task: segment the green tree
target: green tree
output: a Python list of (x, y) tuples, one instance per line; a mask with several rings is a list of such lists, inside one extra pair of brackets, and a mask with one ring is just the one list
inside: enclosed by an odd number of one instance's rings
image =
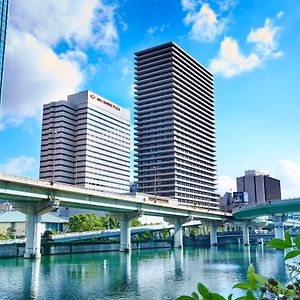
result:
[(169, 234), (169, 230), (167, 228), (163, 228), (161, 231), (161, 235), (162, 239), (166, 240), (167, 238), (168, 240)]
[(133, 227), (143, 226), (142, 225), (142, 223), (137, 219), (133, 219), (131, 222), (130, 226)]
[(107, 215), (106, 215), (102, 217), (101, 218), (102, 222), (105, 229), (115, 229), (120, 228), (120, 221), (111, 217)]
[(151, 231), (145, 231), (142, 235), (143, 239), (146, 240), (150, 240), (152, 237)]
[(12, 226), (11, 226), (9, 227), (8, 227), (6, 231), (6, 235), (7, 239), (13, 239), (14, 234), (14, 230)]
[(102, 219), (98, 216), (93, 213), (89, 213), (85, 214), (76, 214), (69, 218), (69, 223), (68, 225), (69, 231), (74, 232), (90, 231), (97, 230), (101, 230), (105, 229)]

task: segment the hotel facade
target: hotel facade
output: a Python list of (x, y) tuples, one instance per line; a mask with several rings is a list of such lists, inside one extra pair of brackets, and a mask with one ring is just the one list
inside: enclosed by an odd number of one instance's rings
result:
[(218, 196), (216, 192), (215, 118), (214, 99), (214, 84), (213, 75), (198, 62), (172, 41), (135, 53), (135, 135), (137, 179), (138, 190), (145, 193), (174, 198), (180, 202), (208, 209), (218, 209)]
[(76, 185), (87, 188), (106, 192), (121, 193), (129, 193), (130, 166), (130, 115), (129, 111), (110, 101), (90, 91), (84, 91), (67, 97), (67, 101), (52, 102), (43, 106), (43, 116), (41, 150), (40, 167), (40, 179)]

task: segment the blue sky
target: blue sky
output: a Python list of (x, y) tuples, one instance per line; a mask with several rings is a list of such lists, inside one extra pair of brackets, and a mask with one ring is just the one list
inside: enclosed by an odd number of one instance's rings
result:
[(281, 180), (284, 197), (300, 196), (300, 141), (299, 137), (300, 127), (299, 117), (300, 107), (299, 97), (300, 75), (300, 3), (296, 0), (284, 1), (278, 0), (258, 1), (215, 0), (211, 1), (189, 0), (126, 0), (121, 1), (87, 0), (83, 1), (69, 0), (16, 0), (11, 1), (3, 100), (0, 116), (0, 171), (38, 178), (42, 105), (47, 102), (65, 99), (67, 95), (85, 89), (89, 89), (131, 110), (133, 115), (134, 52), (163, 42), (174, 41), (215, 74), (216, 126), (217, 138), (218, 183), (220, 193), (235, 187), (235, 177), (240, 176), (249, 168), (264, 171)]

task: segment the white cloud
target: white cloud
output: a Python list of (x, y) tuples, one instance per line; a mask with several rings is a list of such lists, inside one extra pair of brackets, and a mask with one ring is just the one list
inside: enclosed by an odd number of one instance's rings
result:
[(192, 28), (190, 32), (190, 35), (192, 39), (203, 42), (210, 42), (215, 40), (216, 36), (222, 33), (225, 26), (225, 19), (218, 20), (215, 12), (210, 8), (208, 4), (203, 4), (198, 12), (194, 10), (190, 10), (183, 21), (187, 25), (192, 25)]
[(59, 56), (49, 47), (38, 40), (32, 34), (11, 28), (9, 32), (9, 42), (7, 43), (6, 62), (6, 71), (4, 84), (3, 107), (3, 112), (6, 116), (18, 119), (19, 118), (33, 117), (38, 115), (41, 111), (43, 103), (64, 99), (66, 95), (75, 91), (83, 81), (84, 75), (80, 68), (79, 64), (76, 62), (67, 54)]
[(194, 10), (196, 8), (197, 4), (198, 3), (194, 0), (181, 0), (181, 3), (183, 10)]
[(300, 166), (298, 165), (294, 162), (290, 160), (281, 160), (275, 167), (272, 171), (271, 174), (276, 178), (280, 179), (281, 183), (282, 193), (282, 198), (299, 197), (300, 197)]
[(240, 51), (238, 43), (234, 39), (229, 37), (225, 37), (221, 44), (220, 50), (216, 58), (210, 61), (210, 65), (209, 67), (214, 73), (218, 73), (226, 77), (231, 77), (241, 73), (250, 71), (259, 66), (260, 64), (260, 58), (254, 53), (249, 54), (248, 56), (244, 56)]
[[(10, 120), (15, 120), (20, 123), (27, 117), (36, 117), (40, 115), (44, 103), (64, 99), (68, 94), (78, 91), (85, 79), (94, 72), (94, 65), (90, 64), (86, 51), (91, 48), (112, 55), (117, 51), (119, 38), (115, 20), (117, 6), (108, 4), (101, 0), (87, 0), (83, 1), (69, 0), (47, 0), (43, 1), (35, 0), (26, 1), (16, 0), (11, 3), (10, 21), (7, 44), (6, 63), (6, 69), (4, 81), (3, 108), (3, 115), (4, 125), (12, 124)], [(63, 43), (62, 52), (54, 52), (61, 43)], [(10, 117), (9, 121), (5, 120)]]
[(147, 33), (151, 35), (155, 33), (157, 30), (158, 29), (157, 26), (152, 26), (147, 29)]
[(227, 176), (220, 176), (217, 183), (218, 185), (218, 192), (222, 197), (226, 192), (235, 191), (236, 191), (236, 181), (234, 178)]
[(247, 56), (242, 54), (239, 48), (238, 42), (234, 39), (230, 37), (225, 37), (221, 43), (218, 55), (210, 61), (210, 69), (216, 74), (220, 74), (225, 77), (229, 78), (238, 75), (242, 73), (251, 71), (259, 67), (267, 60), (272, 58), (275, 59), (282, 56), (282, 52), (278, 50), (278, 43), (277, 41), (280, 28), (274, 25), (271, 19), (267, 18), (263, 27), (255, 29), (252, 28), (247, 37), (247, 43), (254, 43), (254, 50)]
[(29, 32), (42, 42), (48, 45), (54, 45), (63, 40), (71, 46), (75, 43), (83, 47), (90, 46), (103, 49), (108, 52), (115, 51), (116, 44), (118, 41), (118, 33), (115, 25), (114, 14), (116, 6), (112, 5), (106, 5), (100, 0), (87, 0), (83, 1), (69, 0), (43, 0), (45, 1), (34, 0), (26, 1), (16, 0), (12, 2), (11, 15), (11, 24), (16, 28), (20, 30)]
[(276, 16), (278, 20), (279, 19), (282, 17), (283, 17), (284, 13), (285, 12), (282, 11), (278, 12)]
[(265, 59), (270, 57), (277, 58), (281, 56), (282, 56), (282, 52), (277, 51), (278, 46), (277, 41), (279, 31), (279, 27), (275, 26), (271, 20), (271, 19), (267, 18), (265, 21), (264, 26), (260, 28), (255, 29), (251, 29), (251, 30), (247, 37), (247, 42), (255, 44), (255, 48), (257, 53), (261, 55)]
[(1, 164), (0, 165), (0, 171), (6, 173), (16, 175), (24, 175), (28, 172), (36, 170), (38, 168), (38, 164), (36, 160), (31, 157), (21, 156), (15, 158), (9, 159), (7, 163)]

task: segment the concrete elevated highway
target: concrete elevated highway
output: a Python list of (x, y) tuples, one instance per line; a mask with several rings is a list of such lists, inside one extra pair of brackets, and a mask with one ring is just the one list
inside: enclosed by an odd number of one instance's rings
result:
[(64, 184), (26, 178), (17, 176), (13, 176), (0, 173), (0, 200), (5, 200), (11, 202), (16, 210), (23, 212), (27, 215), (26, 229), (27, 227), (26, 238), (25, 257), (40, 257), (41, 231), (41, 215), (62, 206), (88, 209), (104, 211), (108, 211), (112, 216), (119, 219), (121, 223), (120, 244), (120, 251), (130, 251), (131, 237), (129, 224), (131, 219), (144, 215), (160, 216), (165, 218), (166, 221), (174, 225), (174, 247), (182, 247), (182, 225), (187, 222), (193, 219), (201, 220), (210, 224), (211, 240), (212, 244), (216, 244), (216, 230), (217, 224), (221, 224), (228, 219), (232, 219), (232, 215), (218, 210), (203, 209), (195, 206), (180, 204), (176, 200), (172, 199), (140, 194), (131, 195), (108, 193), (101, 192)]
[(246, 222), (258, 217), (267, 215), (271, 217), (271, 219), (274, 223), (275, 231), (275, 238), (284, 239), (284, 223), (287, 219), (287, 213), (296, 212), (300, 212), (300, 198), (293, 198), (295, 199), (281, 200), (273, 200), (268, 202), (268, 203), (252, 205), (248, 205), (234, 209), (232, 213), (235, 219), (240, 221)]

